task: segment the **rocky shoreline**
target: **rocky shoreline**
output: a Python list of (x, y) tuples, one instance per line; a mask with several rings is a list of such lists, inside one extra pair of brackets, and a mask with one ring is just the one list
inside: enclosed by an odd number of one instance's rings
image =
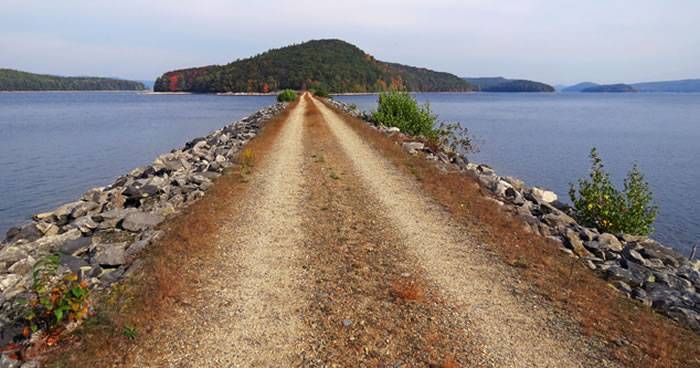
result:
[(358, 118), (388, 135), (400, 134), (404, 150), (412, 154), (423, 153), (426, 158), (473, 176), (492, 194), (495, 204), (523, 220), (526, 230), (557, 242), (561, 251), (576, 258), (626, 296), (652, 308), (700, 334), (700, 261), (686, 258), (665, 245), (646, 237), (601, 233), (596, 229), (582, 226), (575, 221), (572, 208), (557, 200), (558, 196), (554, 192), (536, 187), (529, 187), (519, 178), (498, 176), (489, 166), (472, 163), (461, 156), (451, 158), (443, 152), (433, 152), (421, 142), (400, 133), (398, 129), (379, 126), (371, 122), (368, 115), (347, 104), (334, 100), (327, 101), (337, 108)]
[(284, 110), (287, 104), (279, 103), (262, 109), (207, 135), (187, 142), (184, 147), (159, 156), (152, 164), (137, 168), (119, 177), (110, 185), (89, 190), (78, 200), (61, 206), (53, 211), (34, 215), (31, 222), (9, 230), (5, 239), (0, 244), (0, 347), (21, 340), (25, 326), (23, 319), (27, 311), (26, 301), (32, 297), (33, 270), (38, 261), (53, 255), (58, 261), (56, 274), (76, 273), (81, 280), (88, 280), (89, 289), (103, 289), (127, 276), (143, 264), (138, 254), (161, 235), (156, 227), (167, 218), (179, 213), (181, 209), (200, 199), (225, 169), (234, 165), (233, 161), (243, 145), (256, 136), (264, 123)]

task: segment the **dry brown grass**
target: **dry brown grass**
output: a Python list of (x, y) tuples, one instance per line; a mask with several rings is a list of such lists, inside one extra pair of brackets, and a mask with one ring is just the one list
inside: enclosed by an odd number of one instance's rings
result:
[[(103, 297), (98, 307), (98, 317), (85, 324), (73, 338), (65, 342), (59, 351), (48, 357), (53, 366), (70, 367), (89, 367), (109, 365), (121, 365), (128, 360), (129, 345), (140, 343), (129, 339), (122, 333), (127, 326), (145, 335), (179, 303), (187, 303), (187, 296), (197, 292), (197, 285), (207, 280), (201, 279), (207, 276), (198, 274), (199, 265), (212, 256), (211, 248), (216, 240), (216, 236), (225, 216), (230, 216), (236, 202), (246, 194), (248, 186), (239, 167), (234, 167), (218, 180), (204, 198), (183, 210), (181, 214), (167, 221), (160, 228), (165, 235), (149, 247), (139, 258), (144, 260), (144, 267), (124, 284), (114, 288), (111, 294)], [(245, 155), (243, 165), (254, 167), (277, 137), (283, 122), (297, 102), (266, 124), (259, 135), (248, 143), (241, 152), (256, 153)]]
[(532, 292), (540, 294), (554, 306), (563, 310), (577, 321), (585, 334), (601, 338), (607, 346), (609, 353), (625, 365), (651, 367), (700, 367), (700, 337), (691, 331), (662, 316), (636, 302), (623, 297), (579, 262), (573, 260), (559, 251), (556, 244), (542, 237), (527, 232), (522, 221), (495, 205), (488, 192), (480, 186), (475, 178), (455, 171), (443, 171), (421, 156), (411, 156), (404, 152), (397, 140), (367, 126), (366, 123), (340, 112), (331, 105), (326, 105), (339, 112), (352, 127), (371, 145), (380, 152), (395, 165), (416, 178), (418, 183), (451, 213), (454, 218), (464, 224), (472, 235), (488, 244), (505, 263), (522, 264), (528, 267), (514, 267), (514, 271), (532, 286)]

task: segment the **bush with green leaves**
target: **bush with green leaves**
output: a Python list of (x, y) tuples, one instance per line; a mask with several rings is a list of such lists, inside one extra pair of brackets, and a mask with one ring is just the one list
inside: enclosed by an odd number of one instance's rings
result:
[(67, 321), (76, 321), (86, 318), (88, 314), (90, 292), (87, 280), (80, 281), (75, 273), (61, 275), (57, 274), (60, 256), (56, 255), (51, 255), (37, 262), (33, 268), (32, 298), (28, 301), (30, 309), (25, 318), (33, 332), (41, 328), (48, 329), (56, 327)]
[(594, 147), (590, 155), (592, 162), (590, 174), (590, 179), (579, 179), (577, 190), (574, 184), (570, 185), (569, 195), (573, 203), (577, 220), (583, 225), (596, 228), (601, 231), (617, 234), (648, 235), (653, 231), (652, 225), (655, 220), (658, 210), (656, 206), (652, 204), (652, 194), (646, 182), (636, 163), (628, 173), (624, 181), (624, 189), (620, 192), (612, 183), (608, 173), (604, 171), (602, 160)]
[(285, 89), (280, 92), (277, 96), (277, 101), (280, 102), (292, 102), (296, 99), (297, 95), (295, 91), (290, 89)]
[(410, 94), (403, 92), (392, 91), (392, 92), (381, 93), (378, 98), (378, 108), (372, 115), (372, 120), (383, 125), (390, 127), (397, 127), (403, 132), (410, 135), (421, 135), (426, 137), (430, 137), (434, 135), (434, 126), (437, 120), (437, 116), (431, 112), (429, 104), (420, 106), (414, 98)]
[(326, 87), (316, 87), (315, 89), (314, 87), (311, 91), (314, 95), (314, 96), (322, 98), (331, 98), (331, 97)]
[(431, 111), (429, 102), (421, 106), (408, 92), (391, 91), (380, 94), (378, 98), (378, 109), (371, 114), (371, 120), (379, 124), (390, 127), (398, 127), (404, 134), (423, 137), (428, 143), (450, 149), (453, 153), (459, 151), (463, 153), (476, 152), (477, 148), (467, 129), (463, 127), (458, 123), (438, 123), (438, 116)]

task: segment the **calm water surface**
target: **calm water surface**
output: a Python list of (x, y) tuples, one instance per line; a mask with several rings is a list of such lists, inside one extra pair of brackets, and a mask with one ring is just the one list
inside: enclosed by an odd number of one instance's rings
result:
[(134, 168), (151, 162), (160, 154), (181, 146), (188, 140), (208, 133), (274, 102), (274, 97), (265, 96), (161, 95), (130, 93), (99, 93), (78, 92), (74, 93), (0, 93), (0, 239), (9, 227), (24, 222), (34, 213), (50, 210), (63, 203), (75, 200), (89, 188), (110, 184), (118, 176)]
[[(419, 101), (430, 101), (432, 109), (439, 114), (442, 120), (459, 121), (483, 141), (480, 153), (470, 156), (471, 161), (486, 163), (495, 168), (500, 175), (513, 175), (521, 178), (529, 184), (551, 188), (567, 201), (568, 183), (587, 175), (590, 164), (588, 157), (591, 147), (597, 147), (609, 172), (619, 185), (634, 162), (638, 163), (650, 184), (660, 209), (654, 237), (686, 254), (694, 243), (700, 242), (700, 162), (700, 94), (654, 94), (648, 93), (626, 94), (487, 94), (433, 94), (416, 94)], [(376, 95), (338, 96), (339, 100), (355, 104), (365, 110), (376, 109)]]

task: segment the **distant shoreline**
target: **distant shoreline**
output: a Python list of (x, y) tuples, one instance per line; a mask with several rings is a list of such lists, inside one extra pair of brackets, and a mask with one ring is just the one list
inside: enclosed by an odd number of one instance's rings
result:
[(98, 92), (105, 93), (126, 92), (130, 92), (143, 93), (149, 90), (0, 90), (0, 93), (94, 93)]

